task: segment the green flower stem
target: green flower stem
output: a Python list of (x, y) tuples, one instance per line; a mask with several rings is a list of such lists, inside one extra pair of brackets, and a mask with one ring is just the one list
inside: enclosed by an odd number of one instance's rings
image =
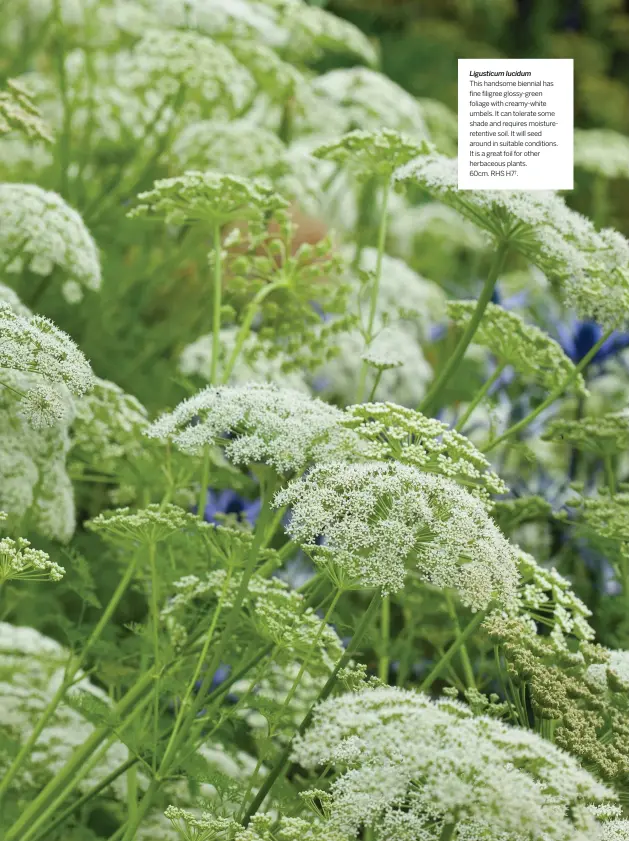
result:
[(450, 357), (438, 377), (432, 385), (419, 408), (424, 414), (428, 414), (457, 370), (479, 326), (485, 311), (490, 301), (498, 278), (503, 268), (509, 247), (508, 242), (501, 242), (497, 247), (491, 267), (480, 295), (474, 312)]
[(68, 198), (68, 174), (70, 162), (71, 127), (72, 115), (68, 93), (68, 83), (66, 69), (66, 39), (61, 10), (61, 0), (53, 0), (53, 13), (57, 38), (56, 39), (55, 60), (58, 77), (60, 98), (62, 107), (62, 128), (59, 141), (60, 193), (63, 197)]
[(358, 215), (355, 230), (355, 234), (354, 238), (356, 243), (355, 253), (352, 262), (352, 268), (357, 269), (360, 265), (362, 253), (367, 244), (371, 230), (372, 210), (376, 200), (378, 179), (374, 177), (370, 177), (361, 187), (358, 202)]
[[(155, 543), (150, 543), (148, 547), (150, 574), (150, 614), (152, 643), (153, 647), (154, 668), (159, 669), (159, 663), (159, 585), (156, 564), (156, 548)], [(159, 738), (159, 674), (155, 686), (153, 712), (153, 737), (154, 741), (153, 758), (153, 771), (156, 771), (156, 755)]]
[(613, 328), (607, 331), (583, 358), (562, 384), (552, 391), (546, 399), (534, 410), (523, 419), (512, 426), (500, 436), (492, 440), (481, 450), (485, 453), (490, 451), (509, 437), (525, 428), (540, 414), (565, 392), (566, 388), (575, 380), (578, 374), (582, 372), (613, 332)]
[(420, 691), (426, 692), (440, 675), (445, 667), (450, 663), (455, 654), (459, 651), (466, 641), (477, 629), (485, 617), (485, 611), (479, 611), (451, 645), (435, 665), (419, 687)]
[(129, 821), (121, 841), (132, 841), (138, 827), (151, 804), (163, 781), (166, 777), (179, 749), (185, 742), (201, 707), (207, 702), (206, 694), (213, 676), (217, 669), (240, 616), (240, 609), (247, 595), (249, 582), (254, 572), (261, 547), (266, 537), (267, 528), (274, 515), (272, 503), (276, 482), (271, 482), (264, 493), (264, 500), (261, 512), (258, 518), (255, 536), (247, 558), (241, 581), (232, 606), (227, 616), (224, 628), (196, 697), (185, 714), (176, 738), (172, 741), (167, 764), (164, 757), (156, 774), (140, 803), (134, 819)]
[(221, 383), (226, 385), (234, 368), (246, 340), (249, 335), (253, 321), (261, 305), (268, 295), (280, 288), (288, 286), (285, 282), (270, 284), (262, 288), (251, 301), (247, 308), (243, 322), (238, 332), (234, 348), (225, 367), (222, 378)]
[[(220, 663), (222, 657), (239, 617), (241, 607), (247, 595), (249, 582), (255, 570), (260, 550), (266, 538), (269, 523), (273, 521), (274, 512), (272, 506), (275, 484), (271, 483), (264, 494), (264, 499), (261, 511), (257, 521), (255, 536), (246, 561), (238, 590), (235, 596), (233, 604), (227, 616), (224, 629), (219, 642), (215, 648), (212, 659), (206, 671), (203, 681), (191, 706), (186, 719), (182, 724), (178, 744), (185, 739), (200, 709), (207, 700), (205, 697), (214, 674)], [(162, 771), (160, 776), (167, 773), (168, 769), (162, 761)]]
[[(384, 251), (385, 247), (388, 216), (388, 200), (392, 181), (388, 178), (383, 188), (383, 192), (377, 243), (377, 256), (375, 274), (372, 282), (369, 314), (366, 333), (367, 343), (371, 342), (373, 335), (373, 330), (377, 309)], [(368, 369), (368, 363), (364, 360), (361, 367), (357, 396), (357, 402), (363, 402)]]
[(76, 811), (107, 788), (123, 774), (135, 768), (139, 761), (138, 757), (130, 757), (127, 761), (119, 766), (115, 769), (95, 786), (68, 807), (58, 816), (33, 836), (33, 841), (38, 841), (45, 835), (50, 836), (56, 828), (64, 823)]
[(381, 609), (381, 650), (379, 658), (379, 667), (378, 671), (379, 679), (384, 683), (388, 683), (388, 678), (390, 662), (389, 652), (390, 636), (390, 598), (388, 595), (382, 598)]
[(367, 402), (374, 402), (376, 392), (383, 374), (383, 368), (378, 368), (371, 391)]
[(592, 194), (592, 219), (595, 225), (599, 228), (605, 227), (607, 223), (609, 212), (609, 183), (608, 179), (601, 175), (596, 175), (594, 178)]
[(439, 841), (452, 841), (455, 837), (456, 825), (451, 823), (446, 823), (443, 827), (441, 832)]
[[(476, 688), (476, 683), (473, 670), (465, 642), (462, 642), (460, 649), (460, 655), (467, 688)], [(457, 634), (457, 639), (461, 634), (461, 630), (454, 602), (449, 593), (445, 594), (448, 611), (452, 620)]]
[[(19, 841), (33, 841), (33, 839), (41, 836), (42, 831), (48, 833), (50, 828), (49, 819), (54, 816), (59, 806), (65, 801), (75, 788), (80, 779), (85, 778), (93, 769), (102, 760), (116, 738), (116, 734), (110, 734), (110, 738), (105, 742), (100, 751), (94, 753), (88, 762), (82, 767), (80, 776), (70, 781), (54, 800), (28, 827)], [(125, 768), (135, 767), (135, 762), (140, 761), (134, 758), (134, 762), (131, 766), (128, 761), (123, 764)], [(97, 788), (102, 791), (102, 782)], [(117, 768), (115, 778), (120, 775)], [(76, 810), (76, 803), (71, 808)], [(140, 705), (134, 713), (141, 709)], [(92, 793), (90, 797), (96, 796)]]
[[(347, 648), (339, 660), (317, 698), (297, 729), (296, 736), (301, 736), (307, 729), (313, 719), (315, 708), (331, 694), (336, 684), (339, 671), (346, 667), (358, 649), (366, 632), (369, 628), (380, 604), (381, 592), (376, 590), (367, 609), (363, 615)], [(289, 760), (293, 745), (294, 736), (277, 759), (275, 764), (269, 773), (244, 816), (243, 825), (246, 829), (250, 821), (263, 803), (278, 778), (284, 770)]]
[(213, 230), (213, 242), (214, 246), (213, 250), (214, 258), (212, 332), (212, 348), (210, 381), (210, 385), (215, 385), (217, 381), (218, 366), (220, 347), (221, 310), (222, 298), (222, 253), (221, 230), (219, 223), (215, 223)]
[(467, 409), (454, 428), (461, 433), (467, 421), (475, 409), (484, 398), (488, 392), (501, 375), (506, 367), (507, 362), (502, 362), (497, 367), (493, 373), (479, 390), (469, 405)]
[(194, 690), (195, 685), (200, 675), (208, 654), (209, 648), (214, 638), (214, 635), (231, 580), (231, 568), (227, 574), (207, 633), (194, 672), (186, 689), (186, 693), (177, 713), (177, 717), (163, 756), (162, 765), (166, 768), (170, 758), (171, 752), (174, 748), (181, 725), (186, 713), (189, 702)]
[(305, 657), (298, 673), (283, 703), (280, 713), (289, 707), (288, 706), (300, 684), (312, 656), (321, 637), (331, 618), (343, 591), (339, 588), (335, 593)]
[[(3, 841), (22, 841), (25, 831), (37, 817), (53, 803), (57, 805), (55, 801), (61, 791), (70, 791), (70, 783), (76, 783), (82, 776), (81, 771), (85, 772), (86, 764), (90, 757), (110, 735), (111, 729), (107, 724), (95, 729), (85, 742), (77, 749), (64, 767), (44, 788), (23, 812), (4, 837)], [(129, 715), (136, 711), (138, 704), (149, 688), (154, 687), (155, 675), (153, 671), (146, 672), (111, 710), (113, 719), (123, 720)], [(150, 697), (144, 699), (145, 704)]]
[(87, 656), (109, 622), (134, 575), (137, 561), (135, 555), (118, 585), (99, 621), (90, 636), (80, 655), (73, 662), (69, 663), (63, 680), (46, 707), (32, 732), (21, 748), (0, 782), (0, 801), (15, 778), (17, 773), (29, 755), (34, 745), (59, 705), (68, 689), (72, 684), (78, 672), (85, 661)]
[(207, 444), (204, 449), (198, 503), (197, 516), (199, 520), (204, 520), (205, 509), (207, 501), (208, 489), (210, 473), (211, 451), (209, 446)]
[(614, 496), (616, 492), (616, 478), (612, 458), (609, 454), (604, 456), (604, 469), (607, 483), (611, 496)]

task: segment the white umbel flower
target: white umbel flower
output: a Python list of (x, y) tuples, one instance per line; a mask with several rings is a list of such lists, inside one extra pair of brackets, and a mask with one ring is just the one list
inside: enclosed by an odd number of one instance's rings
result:
[(97, 378), (93, 389), (76, 402), (76, 413), (71, 433), (73, 452), (78, 452), (82, 461), (86, 462), (105, 472), (115, 472), (116, 462), (123, 458), (132, 458), (142, 451), (141, 435), (148, 425), (148, 414), (143, 405), (132, 395), (126, 393), (115, 383)]
[(154, 29), (147, 32), (128, 54), (120, 54), (116, 59), (116, 71), (122, 87), (139, 91), (155, 88), (162, 96), (174, 96), (183, 85), (187, 93), (199, 101), (200, 110), (207, 113), (215, 108), (225, 108), (228, 114), (235, 115), (242, 109), (255, 93), (255, 85), (249, 72), (235, 58), (226, 46), (196, 32)]
[(2, 340), (0, 347), (0, 387), (8, 387), (22, 398), (19, 409), (36, 427), (51, 425), (72, 413), (70, 394), (81, 396), (93, 386), (93, 377), (91, 368), (78, 348), (70, 338), (45, 317), (39, 316), (30, 317), (17, 314), (9, 303), (0, 303), (0, 333)]
[[(317, 708), (312, 726), (296, 744), (293, 758), (309, 770), (333, 764), (341, 774), (332, 782), (327, 810), (331, 827), (356, 838), (361, 828), (374, 827), (379, 841), (412, 841), (447, 837), (445, 828), (456, 826), (455, 838), (517, 839), (521, 841), (590, 841), (597, 837), (596, 818), (579, 804), (580, 800), (615, 800), (615, 795), (581, 767), (575, 759), (529, 730), (512, 728), (494, 719), (472, 715), (469, 709), (454, 701), (433, 702), (423, 695), (387, 686), (329, 699)], [(478, 834), (467, 832), (474, 825)]]
[[(291, 507), (291, 518), (287, 529), (292, 538), (309, 552), (317, 563), (352, 586), (381, 587), (386, 593), (402, 590), (408, 569), (415, 569), (423, 580), (441, 589), (455, 589), (464, 603), (476, 610), (486, 608), (492, 600), (509, 604), (515, 601), (518, 579), (516, 552), (494, 524), (481, 501), (451, 480), (394, 462), (345, 463), (334, 462), (317, 466), (303, 477), (293, 481), (276, 495), (276, 505)], [(323, 547), (314, 544), (321, 535), (324, 539)]]
[[(73, 487), (66, 470), (66, 456), (70, 445), (68, 429), (72, 419), (72, 405), (65, 406), (64, 417), (45, 427), (35, 427), (31, 418), (26, 418), (20, 406), (19, 398), (12, 389), (0, 388), (0, 509), (7, 513), (12, 529), (21, 528), (23, 517), (28, 517), (29, 529), (43, 536), (64, 542), (72, 536), (75, 526), (75, 513)], [(21, 393), (27, 393), (34, 386), (33, 375), (17, 375), (12, 372), (2, 374), (2, 380)]]
[(617, 327), (629, 317), (629, 243), (622, 235), (609, 229), (599, 232), (590, 220), (568, 207), (562, 198), (553, 193), (541, 191), (470, 191), (458, 189), (457, 160), (431, 154), (422, 156), (400, 167), (394, 175), (395, 181), (416, 183), (435, 198), (451, 206), (490, 235), (496, 242), (507, 243), (550, 277), (560, 281), (566, 302), (577, 311), (580, 318), (594, 320), (608, 328)]
[(418, 100), (386, 76), (370, 69), (359, 67), (332, 70), (318, 77), (313, 83), (314, 89), (323, 94), (343, 108), (347, 114), (351, 128), (376, 131), (383, 127), (408, 133), (414, 141), (428, 140), (429, 136), (425, 121), (422, 107)]
[(318, 387), (323, 395), (346, 404), (355, 399), (360, 378), (362, 359), (385, 362), (385, 358), (392, 364), (376, 366), (367, 375), (367, 394), (373, 391), (374, 399), (395, 401), (407, 406), (415, 406), (422, 399), (433, 376), (432, 368), (426, 359), (408, 321), (383, 330), (376, 324), (376, 336), (370, 345), (366, 344), (364, 335), (357, 329), (340, 333), (335, 338), (336, 354), (324, 364), (317, 374)]
[(281, 473), (290, 473), (303, 468), (311, 461), (320, 459), (330, 452), (349, 447), (354, 440), (353, 434), (345, 436), (340, 423), (343, 416), (339, 409), (292, 389), (281, 389), (269, 384), (252, 384), (248, 386), (209, 387), (179, 404), (174, 411), (163, 415), (148, 428), (147, 435), (152, 438), (171, 440), (180, 451), (195, 455), (201, 453), (206, 446), (223, 446), (227, 457), (236, 464), (267, 463)]
[(52, 561), (46, 552), (32, 548), (28, 540), (21, 538), (15, 540), (8, 538), (0, 538), (0, 584), (9, 580), (60, 581), (65, 572), (64, 568)]
[(43, 189), (33, 184), (3, 183), (0, 187), (0, 215), (2, 222), (0, 229), (0, 262), (8, 273), (21, 272), (25, 267), (37, 275), (48, 276), (57, 267), (67, 279), (73, 279), (86, 289), (97, 291), (101, 284), (101, 272), (98, 250), (80, 215), (57, 194)]
[(225, 122), (206, 120), (192, 123), (184, 128), (173, 144), (170, 157), (177, 172), (193, 169), (209, 170), (247, 177), (267, 174), (270, 176), (283, 174), (287, 167), (286, 148), (278, 136), (263, 128), (255, 126), (244, 120)]
[[(240, 354), (232, 370), (228, 384), (243, 386), (247, 383), (272, 383), (279, 387), (285, 387), (306, 393), (311, 393), (307, 382), (298, 370), (285, 371), (284, 367), (289, 361), (285, 355), (275, 351), (269, 342), (262, 340), (254, 334), (250, 334), (245, 341)], [(211, 373), (212, 343), (212, 333), (200, 337), (182, 350), (179, 362), (179, 370), (186, 376), (197, 375), (209, 381)], [(236, 346), (238, 331), (237, 327), (228, 327), (220, 330), (220, 353), (218, 372), (220, 377), (226, 363)]]
[(589, 172), (607, 179), (629, 179), (629, 138), (619, 133), (609, 129), (593, 129), (589, 130), (575, 129), (574, 134), (574, 167)]
[(277, 45), (284, 38), (284, 33), (272, 8), (256, 0), (186, 0), (185, 4), (177, 0), (141, 0), (142, 4), (152, 11), (166, 26), (193, 29), (210, 36), (224, 38), (255, 36), (266, 43)]

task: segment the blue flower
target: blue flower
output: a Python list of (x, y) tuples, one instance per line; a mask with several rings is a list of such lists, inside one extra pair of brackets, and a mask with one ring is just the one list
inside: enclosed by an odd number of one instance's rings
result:
[[(580, 362), (601, 338), (603, 334), (603, 328), (593, 321), (581, 321), (574, 319), (570, 324), (557, 323), (557, 329), (559, 336), (559, 341), (567, 355), (576, 363)], [(603, 344), (590, 362), (601, 363), (617, 355), (623, 350), (629, 346), (629, 333), (614, 332)]]
[(226, 489), (218, 492), (209, 488), (207, 494), (207, 500), (204, 513), (204, 521), (218, 523), (217, 514), (235, 514), (244, 518), (250, 525), (254, 526), (260, 512), (261, 500), (257, 499), (252, 501), (244, 498), (235, 491), (230, 489)]

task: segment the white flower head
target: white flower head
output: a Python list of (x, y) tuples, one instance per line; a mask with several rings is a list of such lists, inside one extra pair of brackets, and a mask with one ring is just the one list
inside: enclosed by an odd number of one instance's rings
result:
[[(285, 370), (289, 362), (289, 358), (275, 348), (267, 341), (254, 334), (248, 335), (230, 375), (228, 384), (243, 386), (247, 383), (272, 383), (279, 387), (285, 387), (307, 393), (311, 393), (307, 382), (299, 370)], [(197, 375), (209, 381), (211, 373), (212, 343), (212, 333), (200, 337), (182, 350), (179, 362), (179, 370), (186, 376)], [(220, 355), (218, 367), (219, 378), (237, 343), (239, 329), (233, 326), (220, 329)]]
[(366, 441), (365, 456), (378, 461), (393, 460), (416, 467), (423, 471), (440, 474), (452, 479), (470, 490), (478, 491), (483, 499), (490, 494), (503, 494), (508, 492), (508, 488), (502, 480), (492, 469), (489, 461), (472, 443), (467, 437), (437, 419), (428, 417), (415, 410), (389, 402), (352, 405), (347, 408), (345, 423)]
[(47, 553), (33, 548), (27, 539), (20, 538), (16, 540), (6, 537), (0, 539), (0, 583), (10, 580), (60, 581), (65, 572), (64, 568), (52, 561)]
[[(483, 503), (450, 479), (422, 472), (414, 467), (393, 462), (344, 463), (332, 462), (316, 466), (304, 477), (294, 480), (276, 495), (276, 506), (291, 506), (291, 517), (287, 529), (292, 538), (306, 549), (323, 568), (356, 586), (379, 587), (386, 592), (396, 592), (403, 588), (408, 569), (416, 569), (423, 580), (441, 589), (455, 589), (464, 603), (476, 610), (486, 608), (492, 600), (508, 603), (515, 601), (518, 578), (516, 551), (502, 535), (489, 516)], [(320, 536), (325, 541), (321, 547), (315, 544)]]
[(382, 363), (384, 351), (389, 362), (394, 361), (402, 364), (388, 365), (387, 370), (372, 370), (367, 373), (367, 393), (373, 392), (374, 399), (393, 400), (405, 405), (416, 405), (424, 396), (428, 384), (433, 376), (433, 372), (413, 331), (413, 323), (404, 321), (398, 323), (393, 327), (381, 328), (376, 321), (376, 335), (370, 346), (367, 346), (362, 331), (356, 328), (338, 333), (334, 338), (336, 353), (318, 371), (321, 393), (343, 403), (355, 398), (361, 375), (361, 361), (367, 355), (368, 359)]
[[(0, 673), (5, 676), (0, 682), (0, 706), (2, 710), (3, 731), (22, 744), (29, 738), (40, 721), (42, 713), (63, 681), (65, 666), (71, 658), (71, 653), (54, 640), (47, 637), (32, 628), (0, 622)], [(30, 753), (28, 767), (19, 771), (15, 786), (29, 789), (33, 784), (33, 779), (49, 781), (64, 768), (77, 748), (83, 745), (94, 732), (95, 727), (82, 712), (82, 708), (97, 707), (99, 714), (112, 703), (106, 693), (80, 672), (79, 677), (39, 734)], [(117, 740), (110, 740), (79, 782), (79, 790), (84, 793), (93, 789), (129, 758), (129, 749)], [(124, 803), (126, 798), (126, 777), (123, 775), (107, 786), (114, 798)], [(0, 774), (5, 771), (10, 761), (8, 752), (0, 754)], [(143, 790), (148, 784), (145, 775), (141, 772), (138, 776), (139, 787)]]
[(244, 119), (230, 122), (220, 122), (213, 120), (206, 120), (192, 123), (186, 126), (174, 141), (170, 156), (174, 166), (178, 171), (193, 170), (213, 170), (218, 172), (247, 177), (263, 175), (276, 176), (283, 174), (287, 169), (286, 148), (277, 135), (261, 127), (254, 127)]
[(163, 415), (150, 426), (146, 434), (152, 438), (171, 440), (182, 452), (198, 456), (206, 446), (222, 446), (227, 457), (236, 464), (267, 463), (281, 473), (291, 473), (305, 467), (309, 462), (323, 458), (328, 454), (351, 448), (354, 444), (354, 434), (345, 435), (340, 422), (343, 416), (341, 410), (298, 391), (266, 384), (251, 384), (247, 386), (209, 387), (179, 404), (174, 411)]
[(579, 806), (581, 800), (615, 800), (615, 795), (580, 766), (576, 759), (529, 730), (511, 727), (485, 716), (473, 716), (468, 708), (454, 701), (432, 702), (425, 694), (384, 686), (330, 699), (317, 708), (311, 728), (296, 743), (293, 758), (309, 770), (332, 764), (339, 771), (329, 790), (328, 820), (332, 828), (356, 837), (362, 827), (375, 826), (380, 841), (414, 841), (418, 839), (438, 839), (447, 826), (456, 826), (456, 838), (531, 841), (589, 841), (596, 836), (596, 818)]
[(275, 43), (278, 37), (277, 30), (279, 23), (273, 9), (262, 2), (254, 0), (187, 0), (184, 4), (179, 0), (142, 0), (143, 4), (148, 8), (168, 27), (192, 29), (217, 38), (227, 39), (257, 36), (262, 42)]
[(610, 129), (574, 129), (574, 167), (589, 172), (607, 179), (629, 179), (629, 138), (624, 135)]
[(0, 214), (2, 221), (0, 232), (0, 260), (8, 273), (19, 272), (25, 267), (37, 275), (48, 276), (57, 267), (67, 279), (74, 280), (86, 289), (98, 291), (101, 284), (101, 272), (98, 250), (80, 215), (57, 194), (43, 189), (33, 184), (3, 183), (0, 187)]
[(73, 451), (79, 451), (81, 459), (97, 466), (101, 470), (106, 471), (110, 465), (115, 473), (115, 464), (119, 459), (132, 457), (140, 452), (142, 447), (141, 436), (148, 425), (148, 414), (143, 405), (133, 396), (126, 393), (113, 382), (96, 378), (94, 387), (89, 393), (76, 401), (76, 413), (71, 432)]
[(118, 508), (103, 512), (85, 523), (90, 530), (101, 533), (103, 537), (111, 541), (125, 543), (156, 544), (167, 539), (175, 533), (196, 522), (194, 518), (178, 506), (170, 504), (162, 507), (156, 504), (152, 504), (140, 509)]
[(422, 139), (418, 142), (394, 130), (386, 128), (373, 131), (355, 130), (348, 133), (337, 140), (328, 141), (312, 151), (313, 157), (331, 161), (343, 165), (360, 178), (380, 177), (389, 178), (396, 170), (430, 148)]
[(64, 386), (74, 395), (82, 395), (92, 387), (94, 380), (90, 366), (81, 352), (69, 336), (59, 329), (48, 319), (42, 316), (29, 317), (17, 314), (8, 303), (0, 302), (0, 332), (2, 336), (0, 347), (0, 368), (27, 374), (37, 374), (48, 384)]
[(595, 634), (588, 621), (592, 614), (588, 607), (575, 593), (569, 581), (559, 574), (555, 567), (548, 569), (543, 567), (529, 554), (520, 550), (518, 554), (521, 579), (518, 598), (518, 610), (540, 625), (551, 628), (551, 635), (556, 642), (565, 647), (564, 635), (573, 635), (582, 640), (592, 640)]
[(156, 181), (152, 190), (139, 194), (140, 204), (128, 214), (132, 217), (146, 217), (159, 218), (173, 224), (202, 223), (221, 226), (231, 222), (260, 223), (265, 216), (287, 207), (288, 203), (263, 182), (210, 171), (206, 172), (189, 171), (180, 176)]
[(590, 220), (568, 207), (563, 199), (553, 193), (540, 191), (462, 191), (458, 189), (457, 161), (440, 155), (431, 154), (421, 156), (398, 169), (394, 176), (395, 181), (416, 183), (433, 197), (451, 206), (490, 235), (498, 243), (506, 243), (549, 276), (560, 281), (565, 301), (577, 310), (580, 318), (594, 320), (609, 328), (620, 325), (629, 315), (629, 243), (620, 233), (609, 230), (599, 232)]
[(250, 99), (255, 92), (255, 85), (247, 69), (240, 64), (225, 45), (196, 32), (170, 29), (154, 29), (148, 31), (127, 55), (121, 54), (118, 60), (118, 75), (123, 88), (132, 88), (141, 92), (152, 87), (164, 97), (176, 97), (179, 91), (183, 90), (201, 103), (202, 110), (207, 113), (216, 108), (226, 109), (228, 114), (235, 116)]
[(284, 28), (285, 36), (280, 46), (289, 59), (299, 62), (316, 60), (327, 52), (337, 52), (352, 55), (371, 65), (377, 63), (377, 55), (371, 42), (358, 27), (339, 17), (319, 7), (311, 5), (303, 0), (262, 0), (263, 4), (274, 9), (277, 15), (277, 22)]
[(349, 128), (375, 132), (383, 127), (406, 133), (418, 143), (430, 139), (424, 117), (424, 111), (419, 101), (385, 75), (366, 68), (356, 67), (332, 70), (318, 77), (313, 83), (314, 90), (323, 94), (343, 108), (348, 117)]
[(28, 516), (29, 528), (42, 536), (65, 542), (72, 536), (75, 526), (75, 509), (72, 483), (66, 470), (66, 457), (69, 447), (68, 427), (72, 419), (72, 410), (70, 404), (62, 418), (42, 427), (35, 426), (31, 417), (25, 418), (19, 396), (34, 388), (33, 375), (17, 375), (12, 372), (4, 372), (1, 379), (14, 389), (0, 388), (0, 509), (4, 510), (13, 529), (21, 528), (23, 517)]

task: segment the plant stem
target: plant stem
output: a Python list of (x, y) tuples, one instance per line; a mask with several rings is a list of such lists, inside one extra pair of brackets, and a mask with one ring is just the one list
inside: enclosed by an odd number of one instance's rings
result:
[(487, 306), (491, 299), (496, 283), (504, 264), (509, 246), (508, 242), (501, 242), (498, 246), (491, 266), (473, 314), (458, 342), (454, 351), (422, 402), (419, 408), (424, 413), (428, 413), (435, 404), (445, 387), (457, 370), (477, 330)]
[(261, 303), (274, 291), (286, 285), (283, 281), (282, 283), (273, 283), (262, 288), (251, 301), (247, 308), (245, 316), (238, 332), (234, 348), (225, 366), (221, 380), (222, 385), (227, 383), (244, 345), (245, 342), (250, 332), (251, 326)]
[(222, 609), (224, 598), (226, 597), (231, 579), (231, 570), (229, 570), (220, 594), (216, 608), (194, 671), (187, 688), (185, 696), (180, 706), (175, 723), (164, 753), (161, 765), (166, 768), (177, 737), (178, 733), (186, 713), (187, 707), (207, 656)]
[[(45, 833), (49, 834), (71, 816), (73, 813), (90, 800), (104, 790), (123, 774), (136, 766), (139, 761), (137, 757), (130, 757), (127, 761), (116, 768), (107, 776), (75, 802), (65, 809), (53, 822), (48, 824), (45, 829)], [(34, 836), (33, 841), (38, 841), (42, 836), (42, 830)]]
[[(49, 782), (39, 794), (23, 812), (4, 837), (3, 841), (16, 841), (23, 838), (23, 832), (50, 803), (55, 801), (59, 793), (64, 790), (70, 792), (69, 781), (75, 782), (81, 777), (80, 772), (89, 758), (98, 748), (107, 737), (111, 730), (110, 725), (104, 725), (95, 729), (84, 743), (77, 749), (61, 771)], [(144, 674), (111, 711), (113, 719), (125, 717), (147, 690), (154, 682), (155, 674), (151, 671)]]
[(220, 350), (221, 303), (222, 301), (222, 254), (221, 231), (219, 224), (214, 224), (213, 233), (214, 251), (213, 300), (212, 347), (210, 385), (215, 385), (217, 380), (218, 363)]
[(81, 653), (73, 663), (68, 665), (62, 682), (43, 712), (33, 731), (25, 742), (0, 782), (0, 802), (20, 768), (30, 753), (34, 745), (54, 713), (84, 662), (93, 645), (97, 641), (105, 627), (109, 622), (122, 597), (133, 577), (137, 560), (135, 556), (120, 581), (104, 612), (89, 638)]
[[(476, 683), (471, 663), (465, 642), (462, 642), (460, 649), (460, 655), (466, 682), (468, 688), (476, 688)], [(457, 635), (457, 639), (461, 634), (461, 630), (455, 606), (450, 594), (446, 592), (445, 596), (449, 614), (453, 622)]]
[(456, 829), (456, 825), (451, 823), (446, 823), (443, 827), (440, 836), (439, 841), (451, 841), (454, 837)]
[(434, 666), (428, 675), (420, 685), (419, 690), (424, 692), (428, 690), (439, 676), (443, 670), (450, 662), (454, 656), (461, 648), (468, 638), (478, 627), (485, 617), (485, 612), (478, 612), (466, 627)]
[(611, 455), (604, 455), (604, 469), (607, 483), (611, 496), (614, 496), (616, 492), (616, 479)]
[[(367, 343), (371, 342), (373, 335), (373, 330), (377, 309), (383, 258), (386, 240), (387, 224), (388, 200), (392, 181), (388, 178), (383, 188), (381, 212), (378, 233), (376, 267), (371, 289), (370, 305), (366, 336)], [(361, 367), (357, 396), (357, 402), (363, 402), (368, 368), (368, 363), (364, 360)]]
[(390, 634), (390, 598), (388, 595), (383, 598), (381, 605), (381, 650), (379, 660), (379, 667), (378, 671), (379, 679), (384, 683), (388, 683), (388, 679), (390, 662), (389, 652)]
[(506, 367), (507, 362), (503, 362), (498, 365), (493, 373), (479, 390), (469, 405), (467, 409), (457, 423), (455, 427), (456, 431), (462, 432), (467, 421), (475, 409), (487, 394), (491, 388), (501, 375)]
[[(339, 671), (347, 665), (357, 650), (377, 611), (381, 597), (380, 591), (376, 591), (355, 632), (350, 643), (334, 668), (331, 674), (314, 703), (300, 724), (295, 736), (301, 736), (307, 729), (313, 719), (315, 708), (330, 695), (335, 686)], [(247, 827), (251, 819), (255, 815), (284, 769), (289, 759), (295, 737), (292, 738), (282, 752), (260, 788), (245, 815), (243, 821), (243, 827)]]
[(484, 447), (483, 452), (486, 453), (490, 451), (509, 437), (527, 427), (532, 421), (555, 401), (559, 397), (563, 394), (566, 389), (583, 370), (594, 357), (598, 351), (613, 332), (613, 329), (609, 329), (598, 341), (583, 358), (562, 384), (552, 391), (549, 395), (536, 409), (531, 412), (523, 419), (512, 426), (500, 436), (492, 440)]
[[(249, 582), (255, 570), (258, 555), (265, 538), (268, 524), (273, 518), (272, 502), (275, 485), (272, 481), (264, 494), (264, 502), (257, 522), (256, 533), (247, 558), (237, 593), (226, 619), (224, 628), (196, 697), (186, 712), (177, 735), (170, 743), (169, 764), (176, 758), (177, 749), (185, 742), (201, 707), (206, 701), (206, 694), (213, 676), (220, 663), (226, 647), (240, 616), (240, 610), (248, 591)], [(134, 819), (129, 821), (121, 841), (132, 841), (138, 827), (151, 804), (154, 797), (168, 773), (170, 767), (164, 755), (157, 773), (141, 801)]]
[(55, 52), (55, 57), (59, 82), (59, 90), (63, 113), (62, 120), (62, 127), (59, 144), (60, 186), (59, 192), (63, 197), (68, 198), (68, 173), (70, 161), (71, 113), (69, 100), (66, 67), (66, 37), (63, 24), (61, 9), (61, 0), (54, 0), (54, 15), (57, 34), (57, 46)]
[(600, 175), (596, 175), (594, 178), (592, 194), (592, 219), (597, 228), (603, 228), (607, 223), (609, 204), (608, 198), (609, 194), (609, 183), (608, 179)]
[(335, 593), (333, 598), (330, 604), (305, 657), (298, 673), (282, 705), (282, 710), (287, 708), (295, 693), (302, 679), (308, 665), (311, 656), (315, 649), (324, 630), (328, 625), (329, 622), (343, 591), (339, 589)]
[[(153, 649), (154, 668), (158, 670), (159, 664), (159, 619), (158, 580), (155, 555), (156, 547), (154, 543), (150, 543), (148, 548), (150, 572), (151, 576), (150, 581), (150, 599), (151, 629)], [(153, 737), (154, 741), (152, 765), (154, 774), (156, 770), (158, 740), (159, 736), (159, 677), (157, 677), (154, 695), (153, 716)]]
[(200, 485), (198, 503), (197, 518), (203, 521), (205, 514), (205, 509), (207, 501), (210, 470), (210, 461), (211, 453), (210, 448), (207, 444), (204, 450)]

